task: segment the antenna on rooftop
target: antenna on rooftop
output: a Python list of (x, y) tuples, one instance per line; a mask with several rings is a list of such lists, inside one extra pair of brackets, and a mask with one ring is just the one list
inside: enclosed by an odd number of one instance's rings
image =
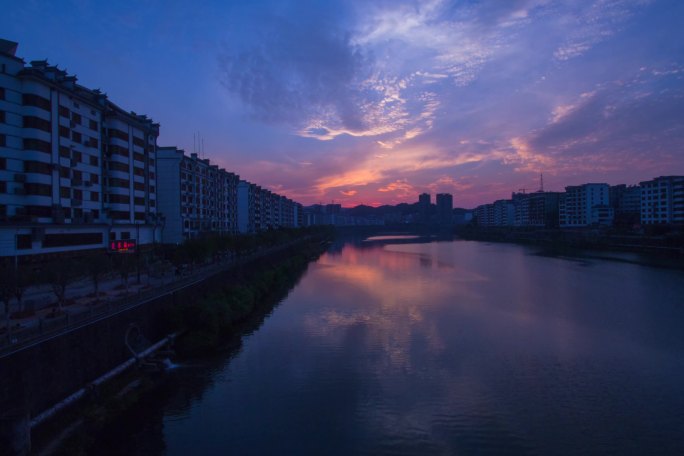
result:
[(540, 173), (540, 192), (544, 192), (544, 186), (543, 173)]

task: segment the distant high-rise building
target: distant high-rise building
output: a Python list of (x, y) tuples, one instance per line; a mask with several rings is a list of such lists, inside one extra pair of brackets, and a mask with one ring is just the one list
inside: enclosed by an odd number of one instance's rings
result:
[(429, 221), (430, 215), (431, 199), (430, 194), (426, 193), (419, 194), (418, 209), (419, 222), (425, 223)]
[(451, 224), (453, 216), (453, 198), (451, 194), (445, 193), (440, 193), (436, 195), (437, 217), (440, 224)]

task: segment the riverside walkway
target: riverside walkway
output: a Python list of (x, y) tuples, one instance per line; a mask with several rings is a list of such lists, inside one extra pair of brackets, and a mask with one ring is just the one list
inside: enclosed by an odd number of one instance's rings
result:
[[(0, 359), (64, 334), (118, 314), (194, 285), (215, 275), (289, 248), (312, 239), (308, 236), (272, 247), (259, 249), (245, 256), (230, 258), (198, 268), (190, 273), (178, 277), (173, 274), (154, 278), (146, 275), (144, 283), (129, 286), (128, 292), (121, 291), (116, 279), (107, 280), (101, 287), (105, 295), (98, 299), (92, 299), (87, 296), (76, 296), (75, 293), (85, 293), (95, 290), (82, 281), (74, 284), (75, 290), (71, 291), (73, 304), (63, 307), (62, 312), (58, 314), (47, 308), (40, 309), (32, 316), (17, 320), (12, 320), (11, 327), (0, 338)], [(39, 296), (46, 290), (36, 289), (31, 297)]]

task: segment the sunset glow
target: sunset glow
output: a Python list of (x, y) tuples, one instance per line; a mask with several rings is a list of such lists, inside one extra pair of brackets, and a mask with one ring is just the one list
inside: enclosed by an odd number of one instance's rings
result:
[(473, 2), (447, 1), (340, 1), (312, 2), (266, 0), (255, 2), (206, 2), (199, 6), (146, 2), (72, 2), (6, 8), (0, 20), (4, 38), (19, 42), (18, 55), (28, 60), (45, 58), (77, 75), (84, 86), (102, 87), (112, 98), (162, 124), (159, 144), (193, 150), (193, 135), (198, 131), (204, 139), (204, 156), (244, 178), (306, 204), (335, 201), (344, 205), (415, 202), (421, 192), (452, 192), (456, 207), (470, 207), (507, 196), (521, 188), (536, 190), (542, 172), (549, 191), (587, 182), (628, 183), (684, 171), (684, 38), (681, 26), (684, 3), (675, 1), (626, 0), (579, 2), (563, 0), (536, 0)]

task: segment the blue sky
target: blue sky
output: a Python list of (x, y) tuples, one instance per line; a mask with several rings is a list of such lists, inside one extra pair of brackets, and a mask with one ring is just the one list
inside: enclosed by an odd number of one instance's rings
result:
[(18, 55), (28, 60), (45, 58), (76, 75), (84, 86), (103, 89), (121, 107), (146, 114), (162, 124), (159, 143), (193, 150), (193, 133), (202, 132), (206, 157), (252, 181), (306, 203), (337, 201), (345, 205), (413, 202), (422, 191), (453, 193), (456, 206), (467, 207), (505, 197), (522, 187), (535, 191), (542, 171), (547, 189), (562, 190), (564, 186), (588, 182), (633, 183), (667, 173), (684, 175), (684, 2), (663, 0), (355, 1), (287, 1), (215, 2), (129, 1), (103, 2), (81, 0), (48, 2), (28, 1), (5, 5), (0, 20), (1, 37), (19, 42)]

